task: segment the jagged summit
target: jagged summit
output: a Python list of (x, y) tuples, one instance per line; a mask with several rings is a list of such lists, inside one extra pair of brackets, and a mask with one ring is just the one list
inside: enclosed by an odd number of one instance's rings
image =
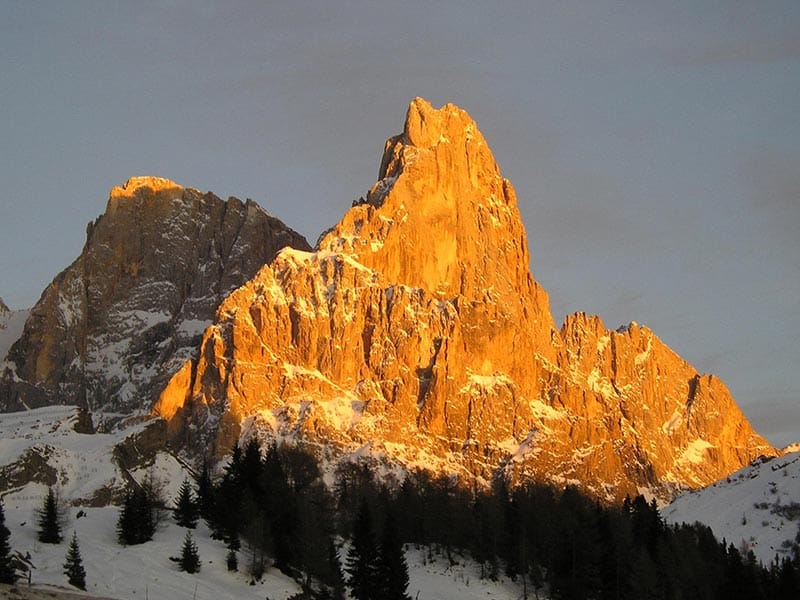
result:
[(377, 182), (370, 189), (365, 203), (353, 207), (319, 243), (320, 249), (351, 254), (366, 266), (385, 274), (389, 281), (420, 287), (445, 298), (474, 295), (480, 287), (527, 294), (532, 281), (527, 270), (529, 259), (526, 239), (513, 188), (501, 175), (487, 144), (475, 123), (465, 111), (451, 104), (435, 109), (425, 100), (417, 97), (409, 106), (403, 133), (387, 140)]
[(775, 449), (753, 431), (719, 379), (701, 375), (668, 348), (649, 329), (633, 324), (617, 332), (607, 331), (599, 318), (580, 314), (568, 318), (560, 331), (554, 326), (546, 293), (530, 274), (527, 241), (512, 185), (503, 178), (480, 131), (466, 112), (450, 104), (438, 109), (418, 97), (410, 105), (402, 133), (387, 140), (377, 182), (319, 242), (315, 253), (285, 250), (221, 304), (215, 325), (206, 330), (197, 359), (187, 362), (165, 388), (153, 412), (166, 419), (175, 444), (222, 458), (241, 436), (255, 434), (326, 446), (328, 453), (367, 453), (407, 465), (422, 465), (486, 483), (499, 475), (574, 483), (603, 499), (650, 490), (664, 498), (678, 488), (704, 485)]
[(129, 178), (122, 186), (115, 186), (111, 189), (110, 198), (128, 197), (132, 197), (138, 193), (145, 193), (144, 190), (149, 190), (149, 193), (156, 193), (164, 191), (182, 191), (183, 187), (169, 179), (151, 176), (138, 176)]
[(1, 296), (0, 299), (0, 313), (3, 313), (10, 312), (10, 310), (3, 300)]

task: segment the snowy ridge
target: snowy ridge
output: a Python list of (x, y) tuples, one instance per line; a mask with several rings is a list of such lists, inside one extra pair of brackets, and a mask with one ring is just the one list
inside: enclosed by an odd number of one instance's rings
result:
[(4, 362), (9, 349), (17, 339), (21, 336), (25, 323), (31, 310), (19, 310), (17, 311), (0, 311), (0, 365)]
[(772, 459), (761, 459), (733, 474), (703, 489), (684, 493), (661, 511), (668, 523), (694, 522), (698, 521), (709, 526), (719, 540), (723, 538), (741, 549), (752, 550), (758, 559), (768, 565), (775, 557), (790, 556), (791, 547), (800, 529), (800, 451)]
[(64, 501), (76, 504), (107, 503), (115, 493), (124, 487), (129, 476), (140, 481), (148, 467), (157, 476), (167, 482), (167, 491), (171, 493), (177, 489), (182, 479), (183, 467), (167, 452), (158, 452), (138, 465), (131, 464), (127, 469), (122, 468), (115, 458), (118, 447), (129, 439), (138, 440), (149, 424), (143, 423), (131, 426), (121, 433), (105, 434), (79, 433), (80, 412), (73, 406), (54, 406), (20, 412), (3, 414), (0, 420), (0, 493), (7, 508), (31, 506), (46, 493), (48, 485), (54, 485)]

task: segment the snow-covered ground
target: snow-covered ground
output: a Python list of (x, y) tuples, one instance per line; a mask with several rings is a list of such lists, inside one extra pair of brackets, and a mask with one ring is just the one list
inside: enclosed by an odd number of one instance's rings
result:
[[(200, 573), (193, 574), (182, 573), (170, 558), (179, 555), (186, 530), (175, 525), (170, 518), (160, 527), (152, 541), (142, 545), (123, 547), (117, 543), (115, 529), (119, 512), (116, 507), (86, 508), (70, 507), (68, 522), (64, 528), (64, 541), (58, 545), (41, 544), (37, 540), (33, 506), (6, 508), (6, 523), (12, 533), (11, 544), (13, 549), (30, 558), (33, 584), (69, 589), (62, 569), (72, 531), (77, 534), (86, 575), (87, 593), (93, 596), (118, 599), (140, 600), (148, 598), (178, 600), (184, 599), (211, 600), (238, 599), (283, 600), (299, 592), (300, 588), (296, 582), (274, 569), (269, 570), (261, 581), (252, 584), (247, 574), (228, 572), (225, 564), (226, 549), (222, 543), (211, 539), (209, 529), (201, 522), (193, 533), (202, 563)], [(442, 600), (456, 598), (463, 600), (516, 600), (522, 594), (519, 586), (505, 577), (496, 582), (481, 580), (479, 567), (472, 561), (459, 556), (451, 567), (442, 556), (429, 557), (426, 550), (410, 547), (406, 552), (410, 576), (409, 595), (422, 600)], [(240, 565), (246, 564), (246, 549), (240, 553)], [(77, 519), (78, 510), (83, 510), (86, 516)], [(18, 586), (27, 586), (27, 582), (21, 581)]]
[[(142, 423), (131, 426), (124, 431), (111, 434), (84, 434), (76, 432), (74, 428), (78, 418), (78, 408), (73, 406), (51, 406), (32, 410), (0, 414), (0, 475), (6, 477), (6, 481), (0, 481), (0, 493), (3, 493), (6, 506), (25, 504), (33, 497), (41, 497), (47, 490), (42, 483), (15, 483), (18, 477), (22, 482), (36, 475), (25, 471), (39, 470), (40, 480), (44, 479), (41, 462), (45, 462), (52, 471), (58, 493), (67, 502), (77, 502), (90, 499), (100, 490), (123, 489), (126, 483), (123, 473), (113, 459), (115, 446), (129, 437), (139, 435), (148, 424)], [(183, 468), (169, 453), (159, 452), (146, 470), (163, 482), (168, 495), (176, 492), (183, 478)], [(129, 474), (140, 480), (146, 473), (135, 470)]]
[(759, 560), (768, 565), (776, 556), (787, 556), (800, 526), (800, 452), (795, 452), (778, 458), (761, 460), (704, 489), (683, 494), (662, 510), (662, 514), (668, 523), (693, 522), (698, 521), (710, 526), (717, 538), (722, 538), (740, 548), (751, 549)]
[[(221, 542), (211, 540), (208, 529), (201, 523), (194, 534), (202, 564), (200, 573), (192, 575), (183, 572), (168, 558), (179, 555), (186, 531), (168, 520), (157, 532), (153, 541), (140, 545), (124, 547), (116, 541), (116, 527), (119, 511), (116, 507), (69, 509), (69, 521), (64, 529), (65, 539), (60, 545), (41, 544), (37, 541), (33, 505), (22, 508), (6, 508), (6, 522), (12, 533), (11, 547), (25, 556), (30, 555), (33, 583), (67, 586), (66, 579), (62, 572), (69, 541), (73, 531), (77, 534), (86, 575), (87, 590), (91, 595), (134, 600), (145, 598), (210, 600), (229, 598), (282, 600), (301, 590), (295, 582), (276, 571), (270, 571), (261, 582), (251, 586), (246, 575), (227, 572), (225, 561), (227, 550)], [(87, 515), (77, 519), (78, 510), (83, 510)]]
[[(13, 550), (30, 559), (33, 586), (45, 586), (40, 597), (54, 598), (56, 588), (69, 589), (62, 569), (72, 531), (77, 534), (86, 571), (87, 593), (94, 597), (137, 600), (156, 598), (209, 600), (234, 599), (283, 600), (301, 591), (296, 582), (275, 570), (270, 570), (262, 580), (252, 585), (245, 574), (228, 572), (225, 563), (226, 549), (222, 543), (211, 539), (208, 529), (202, 522), (194, 533), (202, 565), (200, 573), (193, 575), (181, 572), (169, 558), (180, 554), (185, 531), (173, 523), (169, 515), (150, 543), (123, 548), (116, 540), (116, 525), (119, 509), (113, 506), (93, 507), (81, 506), (81, 500), (92, 498), (97, 489), (122, 489), (127, 475), (141, 482), (147, 474), (163, 484), (163, 495), (168, 501), (174, 499), (187, 472), (177, 460), (167, 453), (158, 452), (151, 464), (123, 473), (113, 459), (114, 447), (142, 430), (147, 424), (133, 425), (124, 431), (111, 434), (81, 434), (74, 430), (78, 415), (76, 407), (60, 406), (0, 415), (0, 472), (9, 478), (17, 468), (25, 469), (31, 453), (41, 456), (54, 471), (57, 479), (56, 489), (66, 504), (67, 522), (63, 528), (64, 540), (60, 545), (41, 544), (36, 539), (35, 510), (40, 507), (47, 492), (46, 484), (32, 482), (11, 486), (8, 479), (0, 485)], [(453, 565), (440, 556), (430, 557), (425, 549), (409, 547), (407, 551), (410, 578), (409, 593), (413, 599), (515, 600), (522, 595), (518, 585), (506, 579), (495, 582), (480, 579), (480, 569), (472, 560), (457, 556)], [(0, 589), (0, 598), (21, 598), (6, 590)], [(240, 555), (240, 565), (247, 564), (244, 550)], [(18, 587), (26, 587), (28, 582), (19, 582)]]

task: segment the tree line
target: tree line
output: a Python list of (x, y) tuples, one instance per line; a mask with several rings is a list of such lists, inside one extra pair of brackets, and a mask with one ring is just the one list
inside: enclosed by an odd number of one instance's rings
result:
[[(242, 571), (255, 580), (274, 567), (301, 582), (304, 598), (343, 599), (348, 594), (357, 600), (408, 600), (409, 577), (403, 549), (413, 545), (437, 560), (455, 562), (468, 555), (479, 564), (481, 577), (497, 580), (502, 574), (517, 580), (523, 598), (586, 599), (793, 599), (800, 598), (800, 533), (791, 556), (763, 566), (749, 550), (715, 538), (709, 527), (698, 523), (668, 526), (654, 504), (639, 496), (615, 506), (602, 505), (569, 486), (561, 489), (535, 482), (513, 488), (500, 479), (489, 489), (465, 488), (454, 478), (415, 470), (399, 481), (378, 477), (367, 463), (341, 462), (326, 484), (321, 466), (312, 454), (292, 445), (272, 445), (262, 448), (253, 440), (242, 448), (236, 446), (228, 463), (216, 479), (205, 464), (194, 482), (184, 481), (171, 509), (176, 523), (187, 529), (180, 555), (172, 558), (185, 572), (199, 571), (201, 563), (191, 532), (201, 518), (208, 524), (214, 538), (227, 548), (227, 568)], [(164, 504), (151, 480), (128, 490), (118, 513), (117, 536), (121, 545), (141, 544), (152, 538), (159, 520), (164, 518)], [(61, 534), (48, 515), (55, 514), (46, 498), (40, 511), (40, 534), (60, 543)], [(0, 517), (0, 580), (7, 574), (8, 534)], [(77, 540), (73, 535), (72, 565), (80, 561)]]

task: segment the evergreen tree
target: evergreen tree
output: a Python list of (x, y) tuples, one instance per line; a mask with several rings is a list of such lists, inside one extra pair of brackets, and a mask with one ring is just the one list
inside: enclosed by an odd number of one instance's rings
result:
[(357, 600), (378, 600), (380, 596), (380, 587), (377, 577), (377, 554), (370, 511), (366, 501), (362, 500), (354, 521), (351, 544), (346, 561), (346, 570), (348, 577), (348, 584), (351, 589), (351, 595)]
[(380, 587), (380, 599), (385, 600), (410, 600), (407, 591), (409, 580), (408, 569), (403, 550), (403, 545), (399, 537), (393, 514), (390, 510), (387, 514), (380, 545), (377, 563), (377, 581)]
[(238, 559), (236, 551), (232, 549), (229, 549), (226, 558), (226, 562), (227, 570), (233, 572), (238, 572)]
[(241, 545), (238, 533), (233, 532), (227, 540), (227, 545), (228, 553), (226, 557), (226, 563), (228, 571), (238, 571), (238, 562), (237, 551), (240, 550)]
[(85, 575), (85, 571), (83, 567), (77, 536), (74, 531), (66, 556), (66, 560), (63, 566), (64, 572), (68, 579), (68, 583), (79, 589), (86, 590)]
[(226, 467), (222, 478), (218, 485), (214, 487), (213, 500), (205, 505), (212, 511), (210, 517), (205, 518), (212, 531), (212, 539), (227, 540), (245, 529), (247, 525), (242, 511), (243, 497), (243, 489), (241, 473), (241, 463), (242, 453), (238, 444), (233, 447), (231, 459)]
[(43, 543), (57, 544), (62, 541), (60, 517), (60, 512), (58, 504), (58, 499), (51, 486), (41, 508), (37, 514), (38, 540)]
[(328, 551), (328, 560), (329, 570), (328, 577), (325, 578), (327, 583), (330, 585), (332, 593), (330, 595), (333, 600), (344, 600), (345, 596), (345, 582), (340, 563), (339, 555), (333, 540), (333, 538), (329, 538)]
[(291, 489), (277, 449), (273, 444), (268, 450), (264, 459), (259, 479), (259, 486), (252, 490), (255, 498), (261, 492), (263, 500), (260, 505), (263, 509), (268, 522), (275, 565), (279, 569), (285, 572), (290, 565), (295, 563), (298, 556), (298, 550), (295, 546), (298, 532), (298, 499)]
[(123, 545), (132, 545), (136, 543), (136, 525), (133, 514), (134, 510), (133, 505), (134, 503), (132, 491), (127, 490), (119, 514), (116, 527), (118, 542)]
[(201, 472), (196, 483), (196, 496), (199, 515), (208, 523), (213, 520), (214, 514), (214, 486), (210, 476), (208, 462), (204, 460)]
[(155, 532), (157, 519), (155, 512), (154, 501), (148, 494), (147, 490), (142, 488), (127, 491), (118, 519), (117, 526), (118, 541), (124, 545), (134, 545), (144, 543), (152, 539)]
[(200, 569), (200, 564), (198, 550), (189, 530), (188, 532), (187, 530), (182, 548), (179, 564), (181, 570), (190, 573), (197, 573)]
[(185, 478), (179, 490), (173, 511), (174, 518), (179, 526), (191, 529), (195, 529), (199, 516), (199, 510), (197, 501), (194, 497), (188, 480)]
[(0, 583), (9, 584), (13, 584), (17, 578), (15, 570), (11, 562), (11, 550), (9, 542), (10, 532), (5, 525), (5, 516), (2, 502), (0, 499)]

